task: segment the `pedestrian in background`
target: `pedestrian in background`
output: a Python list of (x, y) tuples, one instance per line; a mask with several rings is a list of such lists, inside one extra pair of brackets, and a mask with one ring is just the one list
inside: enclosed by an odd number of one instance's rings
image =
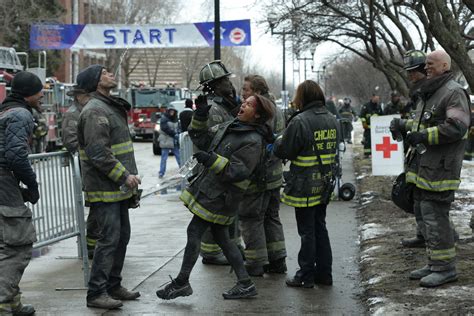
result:
[[(24, 272), (30, 261), (32, 254), (32, 246), (36, 240), (36, 233), (32, 221), (32, 211), (23, 203), (28, 202), (36, 204), (40, 197), (36, 175), (31, 166), (28, 157), (30, 150), (29, 145), (34, 131), (34, 119), (32, 113), (33, 108), (41, 111), (41, 104), (43, 84), (37, 76), (28, 72), (18, 72), (13, 79), (11, 87), (11, 93), (0, 106), (0, 244), (0, 315), (32, 315), (36, 312), (33, 306), (21, 303), (21, 295), (19, 284)], [(20, 181), (27, 188), (19, 188)]]
[(370, 121), (372, 116), (376, 116), (383, 115), (382, 109), (380, 105), (380, 98), (377, 94), (373, 94), (371, 98), (367, 103), (363, 105), (361, 109), (360, 116), (362, 124), (364, 130), (363, 135), (363, 141), (362, 141), (364, 149), (364, 156), (368, 158), (371, 154), (371, 136)]
[(135, 161), (133, 146), (127, 122), (127, 112), (131, 107), (127, 101), (110, 95), (110, 91), (118, 86), (113, 75), (100, 65), (91, 65), (78, 74), (78, 81), (85, 81), (84, 89), (92, 97), (80, 114), (78, 126), (78, 140), (80, 152), (81, 170), (85, 198), (91, 205), (101, 232), (94, 254), (87, 294), (87, 306), (106, 309), (121, 308), (123, 300), (133, 300), (139, 297), (141, 293), (129, 291), (121, 285), (122, 278), (121, 274), (130, 237), (129, 207), (138, 207), (134, 195), (140, 182)]
[(173, 152), (177, 163), (180, 168), (181, 165), (179, 147), (179, 124), (177, 112), (175, 108), (171, 105), (169, 105), (166, 112), (161, 116), (160, 123), (160, 129), (159, 142), (161, 150), (161, 157), (159, 175), (160, 180), (165, 175), (166, 171), (167, 160), (170, 152)]
[(338, 111), (340, 115), (341, 119), (341, 124), (344, 135), (343, 134), (344, 142), (345, 140), (348, 144), (352, 144), (352, 138), (351, 133), (353, 129), (353, 127), (352, 122), (357, 120), (357, 115), (354, 109), (351, 104), (351, 99), (347, 97), (346, 96), (343, 100), (343, 104), (342, 105), (339, 109)]
[[(84, 82), (84, 76), (79, 76), (75, 79), (77, 83), (72, 90), (67, 92), (68, 96), (73, 97), (73, 101), (67, 112), (64, 114), (62, 124), (62, 137), (63, 145), (73, 157), (79, 150), (79, 147), (77, 135), (78, 130), (77, 127), (81, 111), (90, 99), (89, 94), (85, 91), (84, 87), (87, 86), (87, 82)], [(85, 206), (89, 206), (89, 211), (86, 223), (86, 235), (88, 258), (92, 260), (97, 240), (100, 235), (100, 230), (92, 208), (90, 208), (90, 204), (88, 202)]]
[(406, 181), (415, 185), (414, 193), (414, 212), (421, 215), (428, 256), (427, 265), (410, 273), (409, 278), (415, 280), (420, 280), (420, 285), (424, 287), (435, 287), (457, 280), (456, 261), (456, 253), (453, 230), (450, 224), (449, 211), (454, 198), (454, 194), (460, 184), (460, 175), (466, 140), (465, 136), (470, 125), (469, 95), (454, 79), (454, 75), (451, 70), (451, 58), (445, 51), (437, 50), (428, 54), (426, 58), (426, 67), (427, 79), (420, 89), (421, 102), (417, 110), (416, 117), (412, 120), (393, 119), (390, 128), (394, 137), (402, 135), (411, 148), (407, 161)]
[(332, 285), (332, 252), (325, 219), (327, 206), (334, 188), (335, 178), (335, 162), (338, 134), (338, 122), (325, 106), (325, 98), (320, 86), (312, 80), (306, 80), (298, 86), (293, 103), (300, 109), (291, 118), (286, 130), (275, 142), (273, 151), (277, 157), (292, 161), (282, 197), (282, 202), (295, 208), (298, 233), (301, 239), (301, 246), (298, 256), (299, 269), (293, 277), (286, 280), (286, 284), (291, 287), (313, 288), (315, 284)]
[[(250, 276), (261, 276), (265, 273), (285, 273), (287, 269), (285, 259), (287, 255), (283, 229), (279, 215), (280, 203), (280, 189), (282, 185), (282, 161), (269, 150), (261, 166), (264, 170), (264, 179), (265, 185), (261, 187), (257, 185), (249, 187), (239, 205), (239, 221), (245, 248), (244, 252), (246, 268)], [(285, 129), (285, 120), (283, 112), (272, 102), (273, 98), (269, 93), (269, 89), (264, 77), (257, 75), (250, 75), (245, 77), (242, 89), (242, 99), (247, 100), (250, 96), (261, 95), (270, 101), (275, 114), (266, 124), (271, 128), (273, 134), (280, 134)]]
[(193, 103), (192, 99), (186, 99), (185, 102), (185, 106), (184, 110), (179, 113), (179, 123), (180, 121), (181, 132), (186, 132), (191, 121), (193, 114)]
[(187, 229), (188, 236), (181, 269), (177, 277), (156, 293), (159, 298), (166, 299), (173, 299), (180, 296), (187, 296), (193, 293), (189, 280), (190, 274), (199, 256), (201, 239), (206, 229), (210, 228), (216, 241), (221, 248), (236, 274), (238, 281), (234, 287), (222, 294), (225, 299), (237, 299), (251, 297), (257, 295), (257, 291), (245, 268), (242, 256), (236, 244), (230, 239), (228, 226), (234, 221), (238, 210), (238, 203), (242, 198), (245, 191), (251, 182), (251, 178), (263, 156), (265, 139), (272, 139), (272, 132), (265, 124), (273, 115), (273, 110), (271, 102), (259, 96), (251, 96), (243, 103), (236, 119), (210, 128), (207, 127), (210, 107), (205, 96), (201, 95), (196, 100), (196, 109), (189, 132), (193, 141), (200, 150), (194, 156), (204, 167), (201, 171), (179, 197), (194, 215)]

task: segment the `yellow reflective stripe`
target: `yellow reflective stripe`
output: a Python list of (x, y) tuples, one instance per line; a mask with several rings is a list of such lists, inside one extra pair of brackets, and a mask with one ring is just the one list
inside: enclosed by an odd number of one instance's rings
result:
[(212, 244), (201, 242), (201, 251), (210, 253), (211, 252), (221, 252), (221, 248), (217, 245), (219, 244)]
[(88, 160), (88, 158), (85, 152), (85, 150), (81, 149), (79, 151), (79, 156), (80, 160), (84, 160), (82, 161)]
[[(242, 190), (246, 190), (249, 189), (251, 182), (250, 180), (242, 180), (244, 181), (236, 182), (235, 182), (231, 184), (237, 187)], [(255, 188), (256, 190), (256, 186), (255, 184)]]
[(284, 193), (283, 192), (281, 199), (282, 202), (290, 206), (297, 207), (311, 207), (316, 205), (321, 204), (321, 196), (303, 197), (296, 197), (288, 195)]
[(361, 120), (362, 123), (365, 123), (366, 121), (366, 119), (362, 117)]
[(207, 120), (205, 121), (198, 120), (193, 117), (191, 123), (191, 128), (194, 129), (198, 130), (199, 129), (206, 129), (207, 127)]
[(218, 155), (217, 154), (217, 158), (214, 162), (210, 167), (209, 169), (214, 171), (216, 174), (223, 170), (229, 161), (228, 159), (222, 156)]
[[(317, 156), (297, 156), (296, 159), (291, 161), (294, 165), (304, 167), (309, 167), (314, 166), (319, 164), (319, 161)], [(335, 162), (335, 154), (323, 154), (321, 155), (320, 155), (323, 166), (324, 165), (330, 164)]]
[(319, 156), (321, 157), (321, 160), (323, 165), (334, 163), (335, 161), (336, 154), (323, 154)]
[(434, 181), (430, 181), (418, 176), (415, 172), (409, 171), (406, 175), (406, 182), (415, 184), (419, 188), (430, 191), (441, 192), (439, 191), (458, 190), (461, 180), (448, 180)]
[(245, 257), (246, 259), (250, 259), (254, 261), (266, 261), (268, 256), (266, 248), (262, 248), (258, 249), (245, 249), (244, 251)]
[(429, 127), (431, 128), (427, 128), (428, 140), (428, 144), (432, 145), (436, 145), (439, 144), (439, 131), (438, 127)]
[(111, 180), (116, 181), (118, 181), (120, 177), (124, 174), (126, 170), (124, 166), (119, 162), (117, 162), (113, 169), (109, 172), (108, 176)]
[(111, 148), (112, 152), (114, 156), (117, 155), (133, 152), (134, 150), (132, 141), (128, 141), (126, 142), (112, 145)]
[(433, 249), (429, 249), (427, 250), (429, 258), (432, 260), (451, 260), (455, 258), (456, 256), (456, 251), (454, 247), (447, 249), (439, 249), (435, 250)]
[(411, 130), (413, 125), (414, 121), (413, 119), (409, 119), (406, 121), (405, 130), (407, 131)]
[(198, 202), (192, 194), (186, 190), (180, 195), (180, 199), (182, 200), (192, 213), (209, 222), (224, 225), (229, 225), (234, 221), (234, 217), (225, 216), (220, 214), (216, 214), (211, 212), (205, 208), (200, 204)]
[(469, 130), (468, 129), (462, 138), (464, 141), (464, 139), (468, 139)]
[(94, 247), (97, 243), (97, 240), (89, 237), (86, 237), (87, 245), (90, 246)]
[(267, 250), (270, 252), (275, 252), (279, 251), (286, 250), (285, 242), (284, 240), (282, 241), (277, 241), (269, 243), (267, 243)]
[(129, 198), (133, 195), (131, 190), (125, 193), (121, 191), (103, 191), (85, 192), (85, 197), (87, 201), (92, 202), (116, 202), (124, 200)]
[(280, 179), (272, 181), (266, 183), (266, 190), (274, 189), (279, 187), (282, 186), (283, 180), (282, 182), (282, 178), (278, 178)]
[(364, 153), (371, 153), (371, 148), (364, 148)]

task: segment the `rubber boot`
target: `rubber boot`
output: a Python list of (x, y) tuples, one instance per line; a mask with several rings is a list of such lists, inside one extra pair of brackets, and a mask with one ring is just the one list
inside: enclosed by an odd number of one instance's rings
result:
[(203, 257), (202, 262), (203, 264), (216, 265), (229, 265), (229, 263), (226, 257), (222, 254), (219, 255), (215, 257)]
[(20, 303), (15, 309), (12, 309), (12, 315), (16, 316), (33, 315), (35, 312), (35, 310), (33, 306), (28, 304), (24, 304)]
[(456, 269), (452, 269), (452, 270), (443, 271), (439, 271), (439, 272), (434, 271), (430, 274), (424, 277), (420, 280), (420, 286), (425, 287), (436, 287), (446, 283), (453, 282), (457, 280), (457, 274)]
[(257, 265), (245, 265), (247, 272), (250, 276), (262, 277), (264, 274), (264, 270), (263, 266)]
[(285, 258), (281, 258), (273, 261), (272, 262), (271, 260), (269, 264), (263, 266), (264, 272), (269, 273), (285, 274), (287, 271), (286, 260)]
[(419, 269), (412, 271), (409, 275), (409, 279), (414, 280), (418, 280), (423, 278), (431, 274), (432, 273), (431, 268), (429, 265), (425, 265), (425, 266)]
[(403, 247), (412, 248), (424, 248), (425, 246), (425, 239), (421, 236), (417, 235), (416, 237), (407, 239), (403, 239), (402, 238), (401, 243)]

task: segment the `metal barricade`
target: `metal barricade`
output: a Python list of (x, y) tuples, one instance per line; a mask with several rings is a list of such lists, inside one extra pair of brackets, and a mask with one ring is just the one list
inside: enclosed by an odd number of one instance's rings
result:
[(77, 156), (73, 158), (68, 152), (54, 152), (50, 153), (28, 155), (30, 162), (37, 176), (37, 180), (39, 185), (40, 199), (36, 205), (29, 205), (33, 213), (33, 222), (36, 229), (37, 241), (32, 247), (39, 248), (45, 246), (73, 237), (78, 237), (78, 256), (82, 258), (83, 263), (84, 281), (86, 287), (89, 277), (89, 273), (85, 230), (84, 209), (79, 164)]

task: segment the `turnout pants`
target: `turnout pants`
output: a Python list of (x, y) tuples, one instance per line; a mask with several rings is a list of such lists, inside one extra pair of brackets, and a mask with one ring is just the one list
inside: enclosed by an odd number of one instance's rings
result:
[[(428, 261), (432, 271), (443, 271), (455, 269), (456, 253), (454, 242), (454, 235), (452, 227), (450, 223), (449, 213), (451, 202), (443, 201), (439, 199), (419, 199), (420, 196), (423, 197), (426, 191), (420, 190), (419, 196), (415, 196), (415, 200), (414, 204), (415, 214), (418, 212), (421, 216), (423, 225), (421, 227), (423, 236), (425, 237), (427, 249)], [(432, 192), (429, 192), (428, 195), (436, 195)]]
[(262, 266), (270, 262), (287, 257), (283, 229), (279, 216), (279, 208), (280, 188), (275, 189), (253, 194), (246, 195), (244, 199), (240, 204), (239, 211), (240, 228), (245, 246), (244, 254), (245, 254), (246, 265), (253, 266)]
[[(214, 237), (213, 233), (209, 227), (205, 231), (202, 236), (201, 241), (200, 253), (203, 258), (210, 259), (215, 259), (221, 257), (223, 254), (222, 250), (216, 241)], [(238, 221), (236, 220), (231, 224), (227, 228), (229, 232), (230, 239), (241, 249), (240, 236), (240, 232), (238, 229)]]
[(296, 273), (296, 277), (303, 281), (312, 282), (315, 276), (325, 277), (326, 276), (332, 276), (332, 252), (325, 220), (326, 216), (326, 211), (327, 205), (322, 204), (311, 207), (303, 208), (295, 208), (298, 233), (301, 239), (301, 247), (298, 256), (298, 263), (300, 268)]
[(364, 140), (363, 144), (364, 150), (364, 155), (367, 156), (371, 155), (371, 134), (370, 127), (369, 129), (365, 129), (363, 134)]
[(91, 207), (93, 207), (96, 219), (101, 233), (95, 249), (90, 277), (88, 285), (87, 299), (91, 299), (101, 294), (111, 290), (121, 285), (121, 273), (131, 232), (130, 228), (129, 213), (128, 209), (129, 203), (128, 199), (120, 202), (108, 203), (91, 203)]

